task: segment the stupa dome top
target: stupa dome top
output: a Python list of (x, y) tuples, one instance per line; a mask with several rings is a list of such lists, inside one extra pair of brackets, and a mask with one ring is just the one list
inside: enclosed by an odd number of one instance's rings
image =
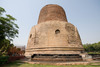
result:
[(38, 21), (38, 23), (41, 23), (46, 21), (55, 20), (64, 21), (68, 22), (66, 16), (64, 9), (60, 6), (55, 4), (50, 4), (45, 6), (41, 9)]

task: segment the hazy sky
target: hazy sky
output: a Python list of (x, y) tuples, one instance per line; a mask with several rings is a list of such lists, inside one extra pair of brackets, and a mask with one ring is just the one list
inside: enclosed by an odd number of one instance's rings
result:
[(27, 45), (28, 37), (29, 37), (29, 33), (31, 29), (31, 27), (37, 24), (39, 14), (42, 7), (48, 4), (57, 4), (63, 7), (66, 13), (66, 14), (68, 21), (69, 22), (73, 24), (77, 27), (83, 44), (86, 43), (92, 43), (100, 41), (100, 0), (0, 0), (0, 6), (4, 8), (6, 11), (6, 13), (11, 15), (17, 19), (18, 20), (14, 23), (18, 24), (19, 28), (19, 35), (18, 35), (19, 37), (14, 39), (13, 43), (16, 45)]

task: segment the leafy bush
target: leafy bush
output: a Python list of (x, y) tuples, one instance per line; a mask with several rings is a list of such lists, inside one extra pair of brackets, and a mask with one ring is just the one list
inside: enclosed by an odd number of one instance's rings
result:
[(8, 61), (9, 56), (0, 56), (0, 65), (3, 64), (7, 63)]

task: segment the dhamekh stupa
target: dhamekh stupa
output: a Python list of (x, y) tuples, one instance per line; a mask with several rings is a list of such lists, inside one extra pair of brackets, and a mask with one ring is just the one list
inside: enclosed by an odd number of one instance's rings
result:
[(51, 60), (55, 61), (56, 60), (60, 61), (60, 60), (64, 61), (71, 60), (69, 61), (77, 60), (75, 61), (79, 60), (83, 60), (86, 59), (86, 53), (84, 52), (84, 48), (83, 48), (81, 40), (77, 29), (73, 24), (69, 23), (66, 17), (65, 11), (64, 10), (61, 6), (53, 4), (50, 4), (45, 6), (41, 9), (38, 21), (38, 24), (32, 27), (32, 29), (31, 29), (28, 41), (27, 46), (25, 53), (25, 55), (27, 58), (31, 58), (33, 60), (49, 60), (47, 61)]

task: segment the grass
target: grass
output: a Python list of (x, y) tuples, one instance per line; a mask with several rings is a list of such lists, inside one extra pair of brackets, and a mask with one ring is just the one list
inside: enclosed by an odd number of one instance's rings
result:
[[(35, 64), (31, 64), (25, 63), (18, 61), (14, 61), (16, 62), (12, 62), (8, 64), (1, 66), (0, 67), (100, 67), (100, 63), (95, 63), (88, 65), (63, 65), (65, 66), (61, 65), (60, 66), (54, 65), (47, 65)], [(98, 64), (99, 64), (99, 65), (98, 66)]]

